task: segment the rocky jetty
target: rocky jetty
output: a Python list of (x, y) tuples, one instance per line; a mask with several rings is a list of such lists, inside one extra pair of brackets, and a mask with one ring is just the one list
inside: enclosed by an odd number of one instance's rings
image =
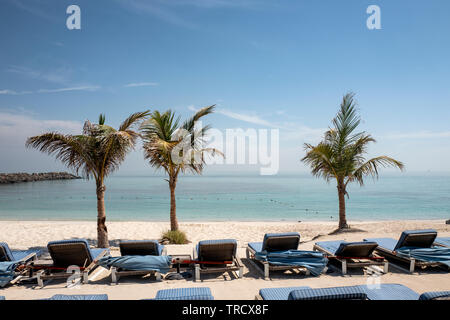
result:
[(25, 173), (0, 173), (0, 184), (5, 184), (23, 182), (45, 181), (46, 180), (57, 180), (78, 179), (82, 178), (67, 172), (48, 172), (46, 173), (31, 173), (33, 174)]

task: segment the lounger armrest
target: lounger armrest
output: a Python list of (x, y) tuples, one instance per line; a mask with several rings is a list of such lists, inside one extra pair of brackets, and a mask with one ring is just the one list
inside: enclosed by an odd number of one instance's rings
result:
[(88, 272), (98, 265), (98, 260), (106, 255), (109, 251), (110, 250), (106, 248), (96, 257), (97, 258), (93, 260), (89, 266), (85, 268), (85, 271)]
[(37, 260), (37, 253), (35, 252), (33, 252), (19, 260), (21, 262), (25, 263), (33, 260), (33, 261)]

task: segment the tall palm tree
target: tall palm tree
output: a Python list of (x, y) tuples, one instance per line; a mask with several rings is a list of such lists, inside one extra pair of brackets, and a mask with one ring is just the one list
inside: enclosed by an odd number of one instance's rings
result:
[(180, 124), (180, 117), (175, 117), (175, 113), (169, 110), (161, 114), (159, 111), (155, 111), (151, 114), (150, 118), (141, 125), (141, 131), (144, 142), (143, 148), (145, 157), (153, 167), (164, 170), (167, 173), (170, 192), (170, 221), (171, 231), (178, 231), (178, 222), (176, 214), (176, 208), (175, 191), (179, 173), (189, 171), (195, 174), (201, 174), (205, 164), (205, 155), (223, 155), (220, 151), (214, 148), (204, 148), (206, 134), (210, 127), (209, 125), (203, 127), (197, 128), (196, 123), (203, 117), (214, 112), (214, 104), (213, 106), (205, 107), (196, 112), (191, 118)]
[(87, 120), (84, 125), (82, 135), (66, 135), (56, 132), (52, 132), (28, 138), (26, 142), (26, 146), (35, 148), (50, 155), (53, 155), (67, 166), (88, 179), (92, 177), (96, 180), (97, 209), (97, 223), (98, 247), (105, 248), (109, 246), (107, 228), (105, 223), (106, 219), (104, 197), (106, 188), (104, 184), (104, 180), (109, 174), (118, 169), (120, 165), (129, 151), (134, 148), (136, 141), (139, 136), (138, 132), (132, 130), (135, 125), (149, 115), (149, 111), (135, 113), (129, 116), (120, 126), (118, 130), (105, 124), (105, 115), (100, 115), (98, 124), (93, 124)]
[(388, 156), (380, 156), (367, 160), (363, 157), (367, 152), (368, 143), (376, 141), (370, 135), (364, 132), (353, 133), (361, 121), (355, 107), (354, 97), (354, 93), (347, 93), (343, 98), (340, 109), (332, 122), (334, 127), (325, 132), (324, 139), (317, 146), (305, 143), (306, 154), (301, 160), (310, 166), (314, 176), (323, 178), (327, 180), (336, 179), (337, 185), (339, 204), (339, 230), (349, 228), (346, 218), (345, 195), (348, 197), (347, 188), (348, 183), (355, 181), (363, 186), (365, 176), (371, 176), (374, 178), (378, 178), (379, 167), (396, 167), (403, 171), (404, 166), (403, 163)]

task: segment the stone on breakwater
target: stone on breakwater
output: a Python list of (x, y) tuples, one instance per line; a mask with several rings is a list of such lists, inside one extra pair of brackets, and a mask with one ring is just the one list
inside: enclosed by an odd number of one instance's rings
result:
[(55, 180), (77, 179), (81, 178), (67, 172), (48, 172), (46, 173), (31, 173), (33, 174), (25, 173), (0, 173), (0, 184), (16, 183), (21, 182), (32, 182), (36, 181)]

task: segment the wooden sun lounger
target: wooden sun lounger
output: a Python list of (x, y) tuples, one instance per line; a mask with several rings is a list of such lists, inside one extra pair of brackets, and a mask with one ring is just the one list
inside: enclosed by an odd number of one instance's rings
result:
[[(282, 250), (297, 249), (300, 241), (300, 235), (297, 233), (286, 233), (282, 234), (266, 234), (262, 243), (261, 244), (261, 250), (265, 249), (271, 251)], [(310, 275), (310, 271), (306, 267), (291, 265), (293, 266), (287, 266), (273, 265), (266, 261), (260, 261), (255, 259), (256, 250), (249, 244), (246, 249), (246, 256), (249, 262), (261, 273), (265, 280), (268, 280), (269, 278), (270, 271), (279, 271), (296, 270), (301, 272), (308, 276)]]
[[(374, 266), (378, 266), (383, 267), (383, 273), (388, 273), (389, 263), (384, 257), (371, 253), (379, 246), (374, 242), (366, 242), (348, 243), (336, 241), (337, 249), (334, 251), (323, 247), (320, 242), (315, 244), (313, 248), (314, 251), (319, 251), (325, 253), (330, 261), (330, 265), (333, 266), (332, 262), (335, 261), (339, 263), (341, 267), (340, 269), (342, 274), (346, 275), (349, 268), (370, 268)], [(346, 246), (340, 250), (339, 245), (343, 244)], [(330, 243), (335, 241), (329, 241)]]
[[(397, 255), (396, 250), (401, 247), (413, 247), (430, 248), (433, 244), (438, 233), (434, 230), (409, 230), (402, 233), (399, 240), (397, 241), (391, 238), (378, 238), (364, 239), (364, 241), (376, 241), (379, 245), (376, 249), (376, 253), (390, 260), (392, 265), (399, 269), (410, 273), (414, 273), (415, 269), (418, 268), (424, 269), (430, 267), (443, 267), (444, 265), (438, 262), (425, 261), (404, 257)], [(406, 268), (401, 265), (410, 266)]]
[(80, 279), (82, 283), (87, 284), (89, 280), (88, 276), (98, 266), (96, 262), (105, 255), (109, 253), (109, 249), (90, 249), (86, 240), (82, 239), (76, 239), (72, 240), (54, 241), (48, 244), (48, 247), (52, 260), (35, 260), (26, 266), (30, 269), (37, 280), (38, 286), (42, 288), (46, 280), (63, 279), (67, 279), (78, 273), (80, 277), (75, 278)]
[[(122, 256), (129, 255), (167, 255), (167, 250), (165, 246), (159, 245), (157, 241), (153, 240), (138, 240), (134, 241), (121, 241), (119, 244), (120, 251)], [(120, 277), (133, 276), (137, 276), (154, 275), (157, 281), (162, 281), (161, 273), (153, 270), (141, 270), (137, 271), (131, 270), (123, 270), (116, 267), (111, 267), (111, 285), (117, 285)]]
[(200, 241), (196, 249), (195, 247), (193, 253), (194, 260), (199, 261), (206, 261), (203, 263), (195, 263), (194, 268), (195, 272), (194, 277), (194, 281), (197, 281), (201, 279), (201, 274), (221, 273), (230, 272), (237, 272), (237, 277), (242, 279), (243, 273), (243, 267), (236, 253), (237, 247), (236, 241), (231, 239), (225, 239), (223, 240), (214, 240)]

